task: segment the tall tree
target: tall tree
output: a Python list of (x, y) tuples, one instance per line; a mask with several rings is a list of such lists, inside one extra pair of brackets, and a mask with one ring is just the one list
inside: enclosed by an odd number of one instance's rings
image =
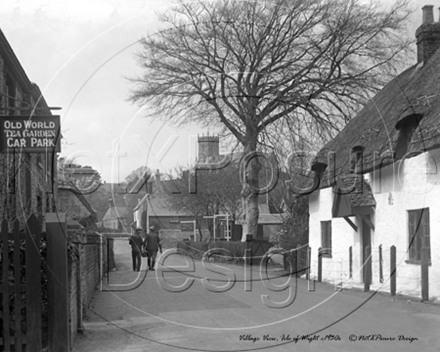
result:
[[(253, 153), (271, 137), (280, 138), (272, 131), (288, 120), (290, 132), (302, 135), (307, 133), (328, 138), (341, 129), (351, 116), (385, 83), (407, 54), (410, 42), (405, 34), (409, 13), (407, 0), (399, 0), (390, 8), (381, 7), (378, 0), (284, 0), (262, 1), (219, 0), (214, 2), (177, 0), (177, 5), (161, 14), (159, 19), (170, 27), (144, 39), (138, 58), (144, 74), (132, 80), (135, 85), (131, 97), (133, 101), (153, 107), (153, 115), (173, 124), (198, 123), (208, 126), (220, 125), (240, 142), (245, 156)], [(248, 233), (257, 234), (259, 185), (258, 180), (260, 165), (257, 158), (244, 158), (246, 172), (243, 181), (242, 197), (246, 200)]]
[[(143, 165), (136, 169), (131, 172), (125, 179), (125, 180), (127, 184), (127, 191), (135, 193), (135, 192), (139, 192), (141, 188), (146, 186), (146, 182), (151, 178), (152, 172), (148, 167)], [(147, 192), (146, 188), (145, 189)]]

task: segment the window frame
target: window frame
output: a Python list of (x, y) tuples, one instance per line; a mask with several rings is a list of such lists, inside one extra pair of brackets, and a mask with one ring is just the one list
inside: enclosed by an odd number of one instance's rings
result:
[(421, 264), (421, 249), (425, 244), (429, 249), (428, 254), (428, 258), (429, 264), (431, 261), (430, 238), (430, 219), (429, 208), (421, 208), (419, 209), (408, 210), (408, 234), (407, 238), (408, 242), (408, 258), (407, 263), (416, 264)]

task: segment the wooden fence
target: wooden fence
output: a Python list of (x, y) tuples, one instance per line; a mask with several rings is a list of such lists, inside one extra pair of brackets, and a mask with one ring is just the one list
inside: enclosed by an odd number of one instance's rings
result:
[(268, 250), (274, 245), (270, 243), (265, 239), (253, 238), (253, 235), (247, 235), (246, 240), (246, 249), (245, 253), (246, 259), (249, 265), (255, 264), (260, 265), (261, 261), (265, 256)]
[[(430, 263), (429, 254), (429, 248), (423, 247), (421, 249), (421, 258), (420, 262), (421, 274), (420, 278), (421, 282), (421, 293), (422, 301), (429, 301), (429, 267)], [(397, 267), (396, 248), (394, 245), (389, 248), (390, 253), (389, 264), (389, 289), (392, 296), (396, 295), (397, 277)], [(364, 256), (365, 260), (362, 265), (366, 268), (363, 272), (363, 285), (366, 292), (370, 291), (370, 286), (372, 282), (372, 263), (371, 247), (367, 246), (364, 251)], [(378, 250), (378, 271), (379, 281), (382, 285), (384, 281), (384, 268), (383, 250), (382, 245), (379, 245)], [(317, 281), (322, 282), (323, 260), (323, 253), (321, 248), (318, 249), (317, 272)], [(348, 264), (348, 275), (349, 279), (353, 279), (353, 250), (350, 245), (348, 252), (349, 263)]]
[[(35, 215), (31, 215), (27, 222), (23, 233), (19, 231), (19, 224), (17, 220), (13, 225), (13, 233), (8, 233), (9, 227), (7, 221), (2, 221), (0, 237), (1, 245), (1, 301), (0, 316), (1, 321), (0, 334), (0, 351), (13, 352), (21, 351), (32, 352), (41, 352), (42, 348), (47, 346), (49, 351), (64, 352), (70, 351), (69, 328), (67, 256), (67, 238), (65, 213), (46, 213), (46, 233), (41, 233), (42, 224)], [(45, 258), (41, 253), (45, 251)]]
[[(2, 223), (0, 236), (2, 247), (1, 259), (2, 277), (2, 284), (0, 289), (2, 306), (0, 316), (2, 321), (0, 343), (0, 350), (11, 351), (41, 352), (42, 344), (41, 309), (42, 305), (41, 276), (41, 224), (33, 214), (28, 220), (25, 233), (20, 233), (18, 220), (14, 221), (13, 234), (9, 234), (8, 223), (4, 219)], [(25, 240), (24, 257), (21, 248)], [(11, 245), (13, 250), (9, 251)], [(25, 276), (21, 274), (25, 271)]]

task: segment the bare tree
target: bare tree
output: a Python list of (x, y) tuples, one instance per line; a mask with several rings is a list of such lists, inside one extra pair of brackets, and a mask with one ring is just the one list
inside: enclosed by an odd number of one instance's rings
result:
[[(266, 145), (274, 145), (280, 136), (275, 130), (288, 120), (289, 132), (299, 135), (310, 134), (328, 138), (341, 129), (354, 113), (382, 86), (407, 55), (410, 42), (405, 34), (409, 12), (407, 0), (399, 0), (389, 8), (382, 8), (377, 0), (364, 1), (352, 0), (288, 0), (256, 1), (220, 0), (214, 2), (178, 0), (176, 6), (158, 16), (169, 28), (142, 40), (142, 49), (138, 54), (139, 63), (143, 70), (143, 75), (132, 80), (135, 85), (131, 95), (132, 101), (142, 104), (149, 104), (153, 109), (152, 115), (174, 124), (197, 123), (209, 126), (220, 125), (240, 142), (245, 156)], [(247, 206), (247, 232), (256, 234), (258, 218), (259, 168), (258, 158), (251, 158), (247, 162), (242, 194)]]

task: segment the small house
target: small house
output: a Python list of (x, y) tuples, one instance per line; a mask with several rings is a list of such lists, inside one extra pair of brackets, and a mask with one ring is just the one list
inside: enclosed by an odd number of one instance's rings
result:
[[(318, 277), (318, 259), (322, 258), (321, 280), (343, 285), (360, 286), (368, 282), (374, 290), (390, 291), (390, 278), (395, 275), (397, 293), (420, 297), (423, 287), (429, 287), (429, 299), (440, 299), (440, 168), (440, 22), (434, 22), (433, 6), (424, 6), (423, 11), (423, 24), (416, 30), (417, 46), (417, 62), (392, 80), (377, 94), (343, 130), (318, 153), (312, 168), (318, 188), (309, 194), (309, 236), (311, 251), (311, 277)], [(428, 262), (428, 276), (422, 280), (421, 267), (422, 259)]]

